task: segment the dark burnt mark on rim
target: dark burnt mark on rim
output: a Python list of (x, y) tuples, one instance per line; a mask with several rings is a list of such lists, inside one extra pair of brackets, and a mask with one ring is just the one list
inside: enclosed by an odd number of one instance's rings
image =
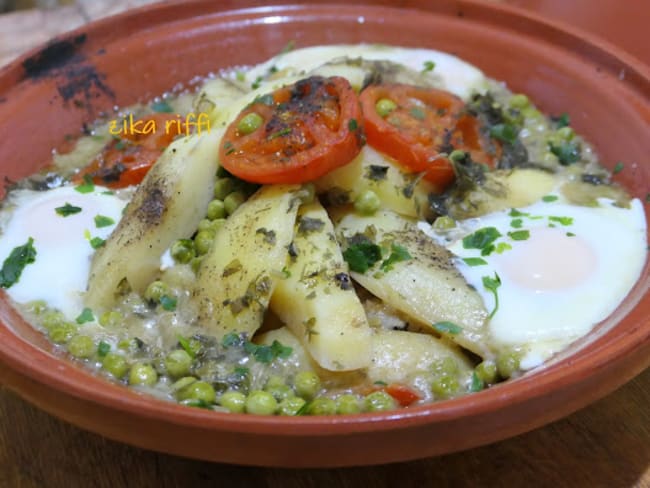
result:
[(57, 84), (57, 90), (64, 103), (72, 102), (75, 107), (86, 110), (90, 113), (94, 113), (92, 100), (105, 96), (115, 98), (114, 92), (105, 84), (105, 75), (97, 71), (94, 65), (90, 63), (81, 50), (87, 39), (87, 35), (82, 33), (73, 37), (58, 39), (51, 42), (40, 51), (23, 62), (24, 78), (36, 81), (47, 78), (54, 79)]

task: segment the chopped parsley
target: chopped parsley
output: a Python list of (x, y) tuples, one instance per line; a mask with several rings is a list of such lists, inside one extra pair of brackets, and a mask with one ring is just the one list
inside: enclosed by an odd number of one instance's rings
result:
[(409, 112), (412, 117), (418, 120), (423, 120), (427, 117), (426, 116), (425, 112), (419, 107), (412, 107)]
[(480, 379), (476, 373), (477, 372), (473, 372), (472, 376), (472, 380), (470, 386), (470, 392), (474, 392), (472, 393), (478, 392), (484, 389), (484, 384), (483, 380)]
[(567, 232), (566, 235), (568, 237), (573, 237), (577, 234), (575, 234), (571, 232)]
[(251, 85), (251, 88), (254, 90), (260, 87), (263, 80), (263, 77), (260, 75), (255, 79)]
[(369, 241), (365, 242), (360, 242), (351, 246), (343, 252), (343, 257), (348, 264), (351, 270), (355, 272), (364, 273), (377, 262), (382, 258), (381, 248), (377, 245)]
[(160, 299), (160, 303), (163, 309), (167, 311), (174, 311), (176, 308), (177, 303), (177, 299), (175, 297), (171, 297), (167, 295), (163, 295)]
[(495, 252), (498, 254), (502, 254), (504, 251), (513, 249), (511, 245), (505, 242), (501, 242), (496, 245)]
[(508, 236), (512, 239), (516, 241), (519, 241), (526, 240), (530, 237), (530, 233), (529, 230), (517, 230), (519, 231), (508, 232)]
[(500, 232), (494, 227), (486, 227), (480, 229), (473, 233), (463, 238), (462, 242), (465, 249), (477, 249), (481, 250), (481, 255), (488, 255), (495, 250), (494, 241), (501, 236)]
[(84, 308), (80, 315), (75, 319), (78, 324), (83, 324), (89, 322), (91, 322), (95, 320), (95, 318), (91, 309), (86, 307), (87, 308)]
[(196, 354), (196, 353), (188, 339), (178, 334), (177, 338), (179, 344), (186, 353), (193, 359), (195, 358)]
[(519, 211), (518, 209), (512, 208), (509, 213), (508, 215), (512, 217), (528, 217), (531, 215), (530, 214)]
[(469, 258), (462, 258), (462, 259), (466, 264), (470, 266), (474, 266), (487, 265), (487, 260), (486, 262), (483, 258), (477, 257), (471, 257)]
[(23, 245), (15, 247), (4, 261), (1, 269), (0, 270), (0, 287), (4, 288), (8, 288), (15, 284), (19, 279), (25, 267), (29, 264), (35, 262), (37, 252), (33, 245), (34, 241), (32, 237), (29, 237), (27, 242)]
[(542, 197), (542, 201), (547, 202), (547, 203), (557, 201), (559, 197), (554, 195), (547, 195)]
[(391, 252), (388, 258), (382, 262), (380, 267), (382, 271), (387, 272), (393, 269), (393, 264), (399, 262), (406, 261), (412, 259), (412, 257), (409, 253), (407, 249), (400, 245), (393, 243), (391, 245)]
[(495, 271), (494, 278), (487, 276), (482, 276), (482, 282), (485, 289), (493, 293), (495, 300), (495, 306), (488, 318), (491, 319), (497, 311), (499, 306), (499, 302), (497, 290), (501, 286), (501, 281), (497, 273)]
[(452, 322), (446, 321), (436, 322), (432, 327), (439, 332), (454, 335), (459, 335), (462, 331), (463, 328)]
[(96, 250), (100, 248), (105, 245), (105, 240), (99, 237), (94, 237), (89, 240), (89, 242), (92, 248)]
[(548, 219), (552, 222), (556, 222), (564, 226), (568, 226), (573, 224), (573, 218), (571, 217), (559, 216), (549, 216)]
[(93, 192), (95, 188), (92, 178), (88, 175), (84, 175), (84, 182), (76, 186), (75, 189), (78, 193), (85, 194)]
[(115, 224), (115, 220), (111, 218), (106, 216), (101, 215), (97, 215), (94, 217), (94, 221), (97, 228), (101, 228), (110, 226)]
[(105, 357), (111, 349), (111, 345), (103, 341), (100, 341), (97, 348), (97, 352), (99, 359)]
[(63, 206), (55, 208), (55, 212), (59, 215), (65, 217), (79, 213), (83, 210), (82, 209), (81, 207), (74, 206), (67, 202)]
[(433, 71), (436, 65), (435, 62), (428, 60), (423, 63), (423, 66), (422, 73)]
[(625, 166), (623, 162), (617, 162), (613, 169), (612, 173), (615, 174), (617, 174), (621, 172), (624, 168), (624, 166)]
[(523, 225), (523, 220), (520, 218), (515, 218), (517, 219), (513, 219), (510, 224), (512, 228), (521, 228)]
[(515, 126), (511, 124), (505, 123), (502, 123), (494, 125), (490, 128), (490, 136), (502, 142), (510, 144), (514, 144), (517, 138), (518, 132)]
[(352, 132), (357, 130), (358, 128), (358, 123), (356, 119), (353, 118), (349, 120), (348, 125), (348, 130)]
[(151, 104), (151, 108), (154, 112), (163, 113), (169, 113), (173, 112), (173, 108), (171, 107), (167, 101), (163, 100), (159, 101), (158, 101)]
[(239, 334), (232, 332), (224, 336), (221, 343), (224, 348), (237, 347), (242, 347), (249, 354), (255, 358), (258, 362), (265, 363), (269, 363), (278, 358), (286, 359), (292, 354), (293, 350), (290, 346), (286, 346), (275, 339), (271, 345), (259, 345), (247, 340), (245, 334)]
[(553, 144), (549, 144), (549, 148), (552, 153), (558, 158), (559, 162), (563, 165), (569, 165), (580, 161), (581, 157), (581, 152), (580, 147), (577, 143), (573, 142), (564, 142), (558, 145)]
[(551, 117), (551, 118), (555, 124), (557, 129), (561, 128), (566, 127), (570, 125), (570, 118), (568, 114), (567, 113), (563, 113), (559, 116), (555, 117)]
[(292, 132), (290, 127), (286, 127), (273, 133), (268, 136), (268, 140), (272, 140), (276, 138), (288, 135)]

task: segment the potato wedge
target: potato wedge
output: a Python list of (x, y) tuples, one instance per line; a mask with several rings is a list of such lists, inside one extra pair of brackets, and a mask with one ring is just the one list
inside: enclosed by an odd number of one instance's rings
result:
[[(432, 325), (439, 322), (450, 322), (462, 328), (461, 332), (438, 330), (457, 343), (481, 356), (487, 356), (488, 331), (486, 324), (487, 312), (479, 294), (467, 284), (464, 278), (455, 268), (452, 261), (453, 255), (421, 232), (414, 224), (393, 212), (382, 210), (371, 216), (362, 217), (350, 212), (339, 220), (336, 226), (336, 231), (343, 248), (348, 248), (361, 238), (383, 247), (382, 258), (364, 272), (351, 272), (352, 277), (363, 287), (395, 308), (423, 323)], [(392, 261), (390, 256), (401, 249), (407, 251), (409, 257)]]
[(332, 224), (327, 213), (319, 202), (301, 206), (294, 231), (293, 250), (285, 278), (280, 280), (271, 298), (271, 309), (300, 339), (315, 361), (322, 367), (329, 370), (344, 371), (368, 367), (371, 359), (371, 330), (368, 324), (363, 307), (352, 286), (347, 267), (335, 238)]
[(103, 247), (96, 252), (92, 262), (85, 302), (90, 307), (97, 310), (108, 308), (114, 302), (116, 289), (124, 279), (133, 290), (142, 292), (160, 269), (160, 257), (176, 239), (188, 237), (195, 231), (200, 220), (205, 214), (208, 204), (212, 197), (216, 172), (218, 165), (218, 148), (223, 131), (209, 131), (176, 140), (165, 151), (146, 176), (126, 208), (124, 216)]
[(198, 322), (218, 338), (230, 332), (245, 332), (250, 338), (261, 324), (271, 296), (286, 264), (288, 254), (287, 249), (292, 240), (296, 215), (300, 201), (298, 185), (265, 185), (230, 216), (216, 234), (212, 247), (200, 265), (192, 299), (198, 308)]
[(362, 148), (359, 155), (348, 164), (327, 174), (315, 182), (318, 194), (325, 194), (326, 198), (334, 205), (354, 202), (357, 197), (365, 191), (371, 190), (379, 196), (383, 208), (389, 209), (402, 215), (415, 218), (427, 218), (430, 214), (428, 202), (428, 194), (436, 190), (431, 183), (403, 170), (391, 159), (367, 145)]

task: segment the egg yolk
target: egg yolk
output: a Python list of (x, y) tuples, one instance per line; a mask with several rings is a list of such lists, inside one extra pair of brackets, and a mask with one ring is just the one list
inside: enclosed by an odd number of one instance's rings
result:
[(597, 263), (596, 254), (586, 241), (577, 236), (568, 235), (564, 230), (542, 227), (530, 229), (530, 237), (525, 241), (520, 242), (510, 251), (501, 256), (503, 271), (509, 279), (520, 286), (540, 292), (547, 291), (555, 291), (570, 288), (588, 280), (595, 270)]

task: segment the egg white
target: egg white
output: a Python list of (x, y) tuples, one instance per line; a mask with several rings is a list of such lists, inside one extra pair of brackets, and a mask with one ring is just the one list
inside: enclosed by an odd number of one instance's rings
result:
[[(49, 307), (58, 309), (71, 321), (83, 310), (82, 295), (86, 288), (91, 259), (95, 251), (89, 241), (94, 237), (106, 239), (120, 219), (126, 202), (105, 189), (97, 186), (93, 192), (82, 194), (70, 185), (46, 191), (19, 190), (11, 192), (2, 209), (2, 232), (0, 240), (0, 261), (6, 259), (14, 248), (25, 244), (31, 236), (34, 240), (33, 245), (36, 250), (35, 262), (26, 266), (17, 282), (6, 290), (10, 297), (19, 304), (43, 299)], [(63, 217), (54, 210), (59, 207), (63, 207), (66, 203), (81, 208), (81, 212)], [(113, 220), (113, 224), (98, 228), (94, 220), (97, 215), (108, 217)]]
[[(582, 207), (568, 204), (559, 196), (552, 202), (542, 201), (517, 210), (523, 217), (509, 209), (461, 222), (448, 247), (457, 257), (457, 268), (482, 297), (488, 311), (496, 310), (489, 323), (491, 338), (497, 348), (519, 348), (525, 353), (521, 363), (523, 370), (535, 367), (586, 333), (612, 313), (630, 291), (640, 274), (646, 259), (646, 223), (642, 203), (637, 199), (633, 200), (629, 209), (614, 206), (612, 200), (600, 199), (598, 207)], [(496, 250), (482, 257), (480, 249), (465, 249), (462, 239), (480, 229), (494, 226), (501, 235), (494, 243)], [(499, 277), (501, 283), (498, 289), (498, 308), (493, 293), (484, 286), (483, 280), (486, 276), (492, 278)], [(517, 231), (528, 231), (529, 237), (523, 240), (515, 240), (507, 234)], [(487, 264), (469, 266), (462, 258), (482, 258)]]

